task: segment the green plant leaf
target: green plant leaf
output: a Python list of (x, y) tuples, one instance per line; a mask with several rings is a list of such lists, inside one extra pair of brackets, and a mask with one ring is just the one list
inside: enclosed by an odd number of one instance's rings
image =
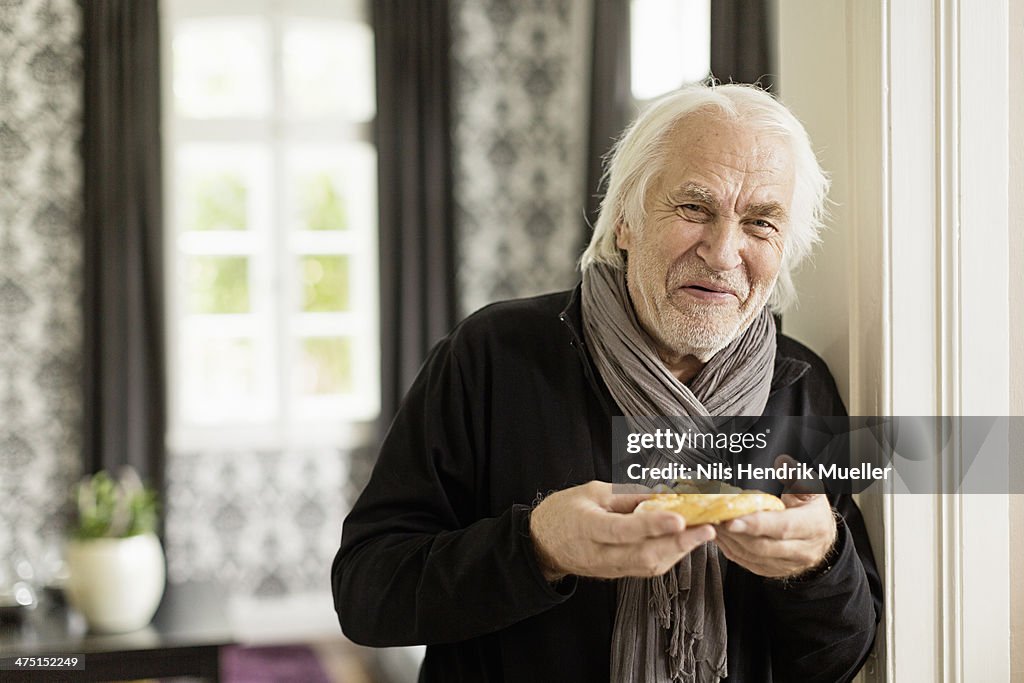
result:
[(77, 508), (77, 523), (72, 532), (73, 537), (81, 539), (126, 537), (155, 531), (158, 522), (158, 503), (155, 491), (142, 486), (136, 474), (132, 471), (125, 473), (116, 481), (105, 471), (101, 471), (90, 477), (86, 477), (76, 486), (75, 497)]

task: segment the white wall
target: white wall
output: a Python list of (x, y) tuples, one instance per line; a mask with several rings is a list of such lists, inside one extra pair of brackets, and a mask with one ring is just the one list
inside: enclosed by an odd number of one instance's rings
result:
[[(850, 262), (858, 212), (852, 202), (851, 145), (858, 145), (858, 128), (851, 126), (848, 95), (854, 75), (847, 35), (846, 3), (841, 1), (781, 0), (776, 5), (779, 97), (791, 108), (807, 129), (822, 165), (831, 176), (830, 209), (831, 218), (811, 261), (805, 264), (796, 275), (795, 281), (800, 297), (798, 306), (784, 314), (782, 331), (802, 342), (822, 356), (832, 371), (846, 406), (854, 414), (871, 413), (859, 396), (851, 396), (851, 326), (856, 317), (850, 307), (853, 278), (857, 277), (857, 268)], [(884, 562), (881, 506), (877, 498), (861, 501), (877, 562)], [(880, 667), (874, 654), (865, 665), (865, 670), (873, 675)]]
[(853, 228), (849, 194), (847, 92), (847, 65), (845, 3), (810, 0), (785, 0), (778, 3), (778, 44), (781, 99), (792, 109), (808, 130), (822, 165), (831, 175), (832, 218), (812, 261), (804, 265), (795, 279), (800, 298), (798, 307), (785, 312), (782, 331), (809, 346), (826, 360), (834, 375), (845, 402), (849, 405), (849, 313), (846, 305), (850, 274), (848, 267), (848, 236)]

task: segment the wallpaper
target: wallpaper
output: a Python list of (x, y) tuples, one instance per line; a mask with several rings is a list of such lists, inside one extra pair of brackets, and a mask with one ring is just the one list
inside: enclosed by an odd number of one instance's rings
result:
[(575, 267), (584, 233), (584, 192), (591, 7), (586, 0), (454, 0), (453, 5), (453, 78), (457, 97), (453, 106), (455, 183), (460, 302), (464, 315), (494, 300), (530, 295), (572, 287), (577, 279)]
[(78, 230), (82, 173), (78, 150), (81, 132), (80, 15), (76, 0), (0, 1), (0, 562), (21, 556), (36, 559), (44, 542), (60, 538), (68, 493), (79, 472), (81, 433), (81, 238)]
[(341, 524), (355, 485), (362, 488), (362, 475), (350, 476), (347, 453), (327, 449), (320, 451), (286, 452), (231, 451), (177, 454), (170, 458), (167, 474), (169, 484), (165, 539), (169, 581), (216, 580), (236, 594), (266, 596), (297, 592), (328, 592), (330, 565), (339, 545)]

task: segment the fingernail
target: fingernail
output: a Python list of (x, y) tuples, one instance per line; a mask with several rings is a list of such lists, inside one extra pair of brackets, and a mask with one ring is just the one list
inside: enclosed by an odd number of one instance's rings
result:
[(746, 522), (742, 520), (735, 520), (729, 524), (729, 531), (736, 532), (742, 532), (746, 530), (747, 526)]

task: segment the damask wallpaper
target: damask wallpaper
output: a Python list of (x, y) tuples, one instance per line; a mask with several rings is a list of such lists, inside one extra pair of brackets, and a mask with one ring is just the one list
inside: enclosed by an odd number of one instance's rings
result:
[(0, 561), (25, 555), (31, 558), (40, 552), (41, 541), (60, 538), (64, 507), (71, 484), (78, 478), (81, 434), (81, 241), (78, 228), (81, 205), (82, 168), (78, 148), (81, 131), (81, 89), (80, 12), (75, 0), (4, 0), (0, 2), (0, 417)]
[(233, 451), (196, 454), (176, 454), (169, 459), (167, 477), (169, 484), (166, 535), (168, 578), (175, 583), (190, 580), (217, 580), (236, 594), (266, 596), (297, 592), (325, 592), (329, 590), (329, 569), (340, 540), (340, 528), (344, 516), (365, 475), (350, 472), (348, 456), (335, 450), (292, 452)]
[(456, 95), (453, 111), (459, 293), (463, 315), (496, 300), (568, 288), (576, 282), (575, 264), (583, 238), (584, 190), (590, 43), (591, 2), (587, 0), (454, 0), (453, 5), (453, 77)]

